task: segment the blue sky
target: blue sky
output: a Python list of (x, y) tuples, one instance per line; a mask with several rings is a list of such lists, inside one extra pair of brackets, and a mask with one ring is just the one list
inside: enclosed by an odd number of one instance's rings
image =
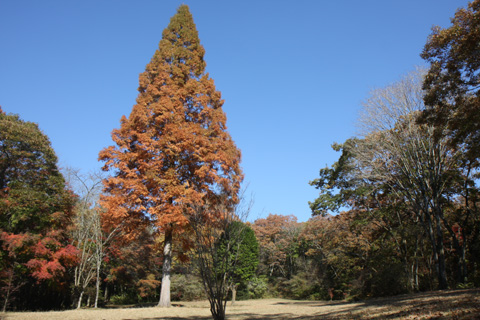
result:
[(296, 215), (301, 222), (311, 217), (308, 201), (313, 201), (319, 192), (307, 183), (318, 176), (319, 169), (332, 164), (339, 156), (330, 147), (333, 142), (342, 142), (355, 134), (354, 123), (362, 100), (366, 99), (370, 90), (394, 82), (403, 74), (425, 64), (419, 56), (433, 25), (448, 26), (457, 8), (467, 6), (468, 0), (414, 0), (396, 1), (374, 0), (325, 1), (317, 0), (284, 1), (156, 0), (140, 1), (106, 0), (100, 1), (0, 0), (0, 104), (6, 112), (19, 114), (24, 120), (36, 122), (50, 139), (63, 167), (70, 166), (87, 172), (101, 167), (97, 159), (99, 150), (112, 144), (110, 132), (119, 126), (120, 116), (129, 114), (137, 96), (138, 77), (157, 49), (163, 31), (181, 3), (189, 5), (206, 52), (207, 70), (224, 98), (228, 130), (242, 152), (242, 165), (249, 188), (247, 194), (253, 194), (255, 201), (249, 220), (265, 217), (270, 213)]

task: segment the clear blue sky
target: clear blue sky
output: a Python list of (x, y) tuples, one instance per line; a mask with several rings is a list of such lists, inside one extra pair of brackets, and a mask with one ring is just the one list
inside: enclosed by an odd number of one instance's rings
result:
[(319, 169), (333, 163), (339, 157), (330, 147), (333, 142), (342, 142), (355, 134), (354, 124), (361, 102), (372, 88), (385, 86), (423, 62), (419, 56), (433, 25), (448, 26), (456, 9), (468, 5), (466, 0), (409, 0), (401, 1), (367, 0), (332, 1), (310, 0), (299, 1), (267, 0), (262, 1), (156, 0), (140, 1), (106, 0), (100, 1), (0, 0), (0, 104), (6, 112), (19, 114), (24, 120), (36, 122), (50, 139), (62, 166), (70, 166), (87, 171), (99, 168), (98, 151), (112, 144), (110, 132), (119, 126), (120, 116), (129, 114), (137, 96), (138, 77), (155, 52), (164, 29), (180, 4), (189, 5), (206, 52), (207, 69), (225, 100), (228, 130), (242, 152), (242, 164), (250, 193), (254, 194), (255, 204), (250, 215), (250, 221), (271, 213), (296, 215), (301, 222), (307, 220), (311, 215), (308, 205), (319, 193), (307, 183), (317, 177)]

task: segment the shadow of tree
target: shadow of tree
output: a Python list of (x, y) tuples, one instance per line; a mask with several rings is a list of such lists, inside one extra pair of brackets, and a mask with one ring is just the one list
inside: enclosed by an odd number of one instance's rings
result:
[[(466, 289), (464, 290), (449, 290), (418, 293), (414, 295), (404, 295), (367, 300), (355, 302), (339, 302), (297, 301), (277, 302), (276, 305), (296, 305), (304, 307), (308, 307), (321, 308), (330, 306), (334, 306), (336, 310), (315, 313), (310, 316), (299, 316), (283, 314), (267, 315), (261, 315), (260, 317), (248, 316), (244, 319), (323, 319), (327, 320), (334, 319), (367, 319), (371, 320), (392, 319), (402, 319), (411, 315), (426, 315), (431, 316), (436, 319), (449, 319), (453, 317), (457, 319), (480, 319), (480, 289)], [(476, 298), (472, 298), (472, 294)], [(454, 297), (456, 299), (448, 299)]]
[(138, 319), (139, 318), (131, 319), (122, 319), (125, 320), (210, 320), (213, 318), (208, 316), (203, 316), (185, 317), (174, 317), (162, 316), (160, 317), (150, 317)]
[[(309, 307), (319, 311), (306, 315), (300, 315), (289, 312), (280, 312), (264, 314), (252, 312), (252, 310), (241, 311), (237, 310), (231, 313), (227, 312), (227, 319), (232, 320), (236, 319), (243, 320), (312, 320), (321, 319), (328, 320), (367, 319), (371, 320), (394, 319), (403, 319), (413, 315), (430, 319), (480, 319), (480, 289), (468, 290), (451, 290), (420, 293), (413, 295), (406, 295), (374, 299), (355, 302), (335, 301), (331, 302), (319, 301), (287, 301), (276, 302), (272, 305), (284, 306), (293, 305), (301, 307)], [(209, 316), (173, 317), (163, 316), (162, 317), (142, 318), (142, 320), (205, 320), (212, 318)]]

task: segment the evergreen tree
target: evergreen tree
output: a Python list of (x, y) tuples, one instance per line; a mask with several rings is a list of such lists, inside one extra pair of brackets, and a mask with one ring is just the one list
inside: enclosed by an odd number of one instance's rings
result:
[(235, 264), (232, 269), (229, 280), (232, 293), (232, 304), (234, 304), (236, 300), (236, 296), (237, 288), (242, 285), (246, 285), (248, 281), (254, 277), (259, 263), (259, 245), (254, 232), (251, 227), (239, 221), (234, 221), (228, 226), (226, 235), (233, 234), (238, 234), (239, 241), (232, 246), (230, 250), (230, 253)]
[(192, 208), (205, 202), (214, 203), (220, 201), (232, 206), (237, 200), (237, 193), (243, 178), (240, 166), (240, 153), (226, 130), (226, 117), (222, 109), (223, 101), (212, 80), (205, 72), (204, 50), (200, 43), (195, 24), (187, 6), (181, 5), (165, 30), (158, 49), (139, 79), (139, 95), (129, 117), (122, 117), (120, 129), (113, 130), (112, 137), (116, 144), (100, 152), (100, 160), (105, 161), (104, 170), (111, 170), (114, 175), (105, 182), (107, 194), (103, 199), (103, 204), (108, 209), (110, 222), (116, 224), (122, 220), (132, 236), (139, 225), (145, 223), (152, 224), (164, 238), (164, 257), (161, 293), (159, 306), (170, 306), (170, 272), (172, 256), (172, 241), (175, 233), (183, 232), (188, 225), (188, 216)]

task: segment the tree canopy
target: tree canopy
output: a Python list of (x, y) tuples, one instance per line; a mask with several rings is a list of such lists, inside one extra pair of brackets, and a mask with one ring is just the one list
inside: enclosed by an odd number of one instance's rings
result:
[(57, 158), (48, 138), (43, 134), (35, 123), (22, 121), (18, 115), (6, 114), (0, 110), (0, 197), (2, 201), (0, 226), (4, 231), (13, 232), (38, 232), (53, 224), (52, 215), (55, 211), (62, 212), (70, 204), (63, 201), (68, 198), (65, 188), (65, 182), (57, 167)]
[(465, 145), (468, 157), (476, 159), (480, 157), (480, 34), (480, 0), (474, 0), (465, 8), (459, 9), (452, 20), (452, 25), (447, 28), (434, 27), (421, 55), (423, 59), (430, 63), (430, 68), (424, 82), (426, 110), (423, 115), (423, 120), (441, 127), (445, 126), (451, 131), (452, 145)]

